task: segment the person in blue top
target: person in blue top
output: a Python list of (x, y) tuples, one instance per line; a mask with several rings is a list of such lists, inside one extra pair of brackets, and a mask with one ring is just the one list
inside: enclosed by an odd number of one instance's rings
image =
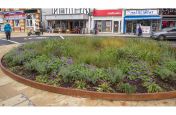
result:
[(6, 35), (6, 39), (9, 40), (10, 40), (11, 34), (12, 29), (9, 23), (7, 21), (7, 24), (5, 24), (4, 29)]

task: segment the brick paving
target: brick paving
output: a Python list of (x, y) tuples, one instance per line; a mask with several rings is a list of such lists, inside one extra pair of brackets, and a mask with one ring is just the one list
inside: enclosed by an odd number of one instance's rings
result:
[[(97, 99), (93, 99), (77, 97), (73, 97), (60, 94), (53, 93), (37, 89), (24, 85), (12, 79), (6, 75), (0, 70), (0, 106), (176, 106), (176, 99), (157, 100), (155, 101), (112, 101)], [(14, 45), (8, 45), (0, 46), (0, 56), (4, 55), (7, 52), (11, 49), (19, 45), (15, 44), (12, 44)]]

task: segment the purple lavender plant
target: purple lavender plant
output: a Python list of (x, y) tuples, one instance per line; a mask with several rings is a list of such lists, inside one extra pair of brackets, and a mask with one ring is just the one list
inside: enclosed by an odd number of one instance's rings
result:
[(72, 58), (68, 58), (67, 60), (67, 64), (71, 65), (72, 63), (73, 65), (73, 61)]

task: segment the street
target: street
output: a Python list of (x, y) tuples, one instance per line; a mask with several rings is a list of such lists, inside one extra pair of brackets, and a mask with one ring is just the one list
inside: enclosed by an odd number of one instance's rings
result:
[(11, 42), (6, 40), (0, 39), (0, 46), (5, 45), (14, 44)]
[[(1, 36), (0, 42), (0, 46), (4, 45), (17, 44), (21, 44), (33, 41), (37, 41), (45, 39), (54, 38), (62, 39), (62, 36), (64, 37), (69, 36), (76, 36), (76, 35), (51, 35), (52, 36), (46, 35), (42, 35), (44, 36), (28, 36), (30, 37), (26, 36), (16, 36), (14, 37), (12, 36), (11, 40), (7, 41), (6, 38), (2, 37)], [(170, 46), (176, 47), (176, 39), (174, 40), (167, 40), (163, 42), (168, 42), (172, 45)], [(136, 37), (134, 36), (120, 35), (116, 35), (118, 37), (125, 37), (123, 38), (132, 37)], [(99, 36), (108, 36), (106, 35), (96, 35)], [(146, 35), (144, 39), (146, 39), (149, 37), (147, 36)], [(94, 36), (92, 35), (84, 35), (87, 36)], [(114, 36), (115, 35), (110, 35), (110, 36)], [(79, 36), (81, 35), (77, 35), (77, 36)]]

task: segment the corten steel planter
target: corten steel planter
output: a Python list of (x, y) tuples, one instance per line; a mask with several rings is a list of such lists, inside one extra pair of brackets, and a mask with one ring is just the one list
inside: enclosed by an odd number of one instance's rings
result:
[(2, 60), (3, 58), (1, 56), (0, 66), (3, 72), (10, 77), (15, 80), (26, 85), (39, 89), (51, 92), (67, 95), (72, 96), (81, 97), (85, 97), (95, 99), (99, 99), (116, 100), (134, 101), (155, 100), (159, 100), (164, 99), (176, 98), (176, 91), (161, 92), (157, 93), (135, 93), (131, 94), (121, 93), (108, 93), (102, 92), (90, 91), (77, 89), (71, 88), (57, 87), (49, 85), (42, 83), (36, 82), (32, 80), (26, 79), (25, 78), (14, 73), (10, 71), (2, 65)]

